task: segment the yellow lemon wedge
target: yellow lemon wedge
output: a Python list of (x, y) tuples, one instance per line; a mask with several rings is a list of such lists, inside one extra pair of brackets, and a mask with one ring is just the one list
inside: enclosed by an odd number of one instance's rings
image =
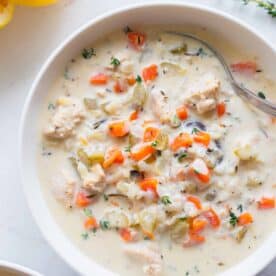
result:
[(57, 2), (57, 0), (9, 0), (12, 1), (14, 4), (19, 5), (31, 6), (36, 7), (41, 6), (45, 6), (53, 4)]
[(14, 10), (14, 4), (7, 0), (0, 0), (0, 29), (2, 28), (9, 23), (12, 18)]

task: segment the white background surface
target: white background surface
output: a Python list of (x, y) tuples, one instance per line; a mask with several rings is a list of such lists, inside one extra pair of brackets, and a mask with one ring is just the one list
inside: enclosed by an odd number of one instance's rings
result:
[[(39, 271), (44, 275), (63, 276), (71, 276), (77, 274), (57, 256), (44, 240), (34, 222), (27, 207), (22, 191), (18, 169), (17, 159), (18, 137), (19, 122), (24, 101), (26, 97), (31, 84), (36, 74), (44, 61), (55, 47), (74, 30), (90, 19), (106, 11), (134, 3), (141, 2), (136, 0), (60, 0), (59, 4), (51, 7), (32, 9), (34, 8), (17, 7), (12, 23), (6, 28), (0, 31), (0, 182), (1, 187), (0, 194), (0, 259), (13, 261)], [(276, 20), (269, 17), (266, 13), (252, 5), (244, 7), (239, 0), (200, 0), (186, 1), (181, 2), (192, 2), (210, 6), (227, 12), (240, 18), (255, 28), (276, 46)], [(276, 275), (276, 260), (262, 272), (261, 276)]]

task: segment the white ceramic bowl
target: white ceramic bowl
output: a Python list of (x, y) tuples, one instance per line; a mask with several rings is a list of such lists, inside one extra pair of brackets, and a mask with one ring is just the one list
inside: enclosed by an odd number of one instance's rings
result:
[[(21, 170), (25, 193), (32, 213), (45, 238), (65, 261), (83, 275), (114, 275), (113, 273), (95, 263), (84, 255), (70, 242), (57, 225), (51, 215), (42, 194), (36, 169), (36, 153), (38, 141), (36, 126), (42, 104), (48, 92), (49, 86), (62, 70), (69, 59), (79, 53), (83, 47), (89, 45), (100, 36), (117, 28), (122, 28), (126, 25), (157, 24), (189, 24), (206, 27), (211, 32), (232, 42), (237, 46), (250, 52), (259, 57), (263, 68), (268, 72), (272, 73), (275, 68), (276, 53), (272, 46), (250, 28), (231, 16), (215, 10), (197, 5), (176, 3), (166, 4), (147, 4), (129, 7), (114, 11), (94, 19), (71, 35), (67, 40), (60, 45), (48, 59), (42, 68), (33, 84), (24, 108), (20, 134), (20, 156)], [(222, 275), (254, 275), (269, 263), (276, 254), (276, 233), (273, 233), (263, 244), (260, 248), (247, 258), (237, 265), (227, 271)]]
[(8, 274), (8, 275), (12, 275), (17, 276), (15, 275), (26, 276), (43, 276), (40, 274), (30, 269), (17, 264), (5, 261), (0, 261), (0, 275), (2, 275), (4, 276)]

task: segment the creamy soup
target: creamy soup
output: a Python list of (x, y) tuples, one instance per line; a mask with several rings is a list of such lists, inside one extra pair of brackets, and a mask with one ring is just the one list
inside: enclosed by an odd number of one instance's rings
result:
[[(253, 252), (274, 229), (275, 213), (276, 120), (254, 109), (238, 97), (232, 89), (218, 60), (203, 46), (183, 37), (165, 32), (168, 28), (144, 27), (133, 30), (129, 28), (115, 32), (96, 42), (71, 60), (53, 85), (45, 102), (39, 122), (40, 143), (38, 153), (38, 169), (45, 197), (56, 221), (74, 244), (93, 260), (120, 275), (213, 275), (229, 268)], [(267, 78), (257, 58), (244, 54), (219, 38), (212, 38), (206, 30), (190, 30), (209, 40), (226, 57), (236, 78), (258, 93), (259, 97), (273, 99), (276, 85)]]

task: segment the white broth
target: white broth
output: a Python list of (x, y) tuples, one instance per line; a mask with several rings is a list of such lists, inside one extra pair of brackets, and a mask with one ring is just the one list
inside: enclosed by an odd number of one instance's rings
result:
[[(94, 43), (68, 62), (64, 71), (53, 84), (45, 101), (39, 122), (38, 170), (45, 198), (54, 218), (72, 242), (93, 260), (120, 275), (210, 275), (221, 272), (238, 263), (254, 251), (275, 228), (276, 120), (250, 106), (234, 93), (218, 60), (203, 46), (185, 38), (165, 33), (168, 28), (161, 27), (144, 27), (135, 32), (129, 29), (117, 31)], [(276, 84), (268, 78), (255, 57), (244, 55), (242, 51), (203, 30), (192, 28), (188, 30), (210, 41), (227, 58), (236, 78), (261, 96), (275, 101)]]

